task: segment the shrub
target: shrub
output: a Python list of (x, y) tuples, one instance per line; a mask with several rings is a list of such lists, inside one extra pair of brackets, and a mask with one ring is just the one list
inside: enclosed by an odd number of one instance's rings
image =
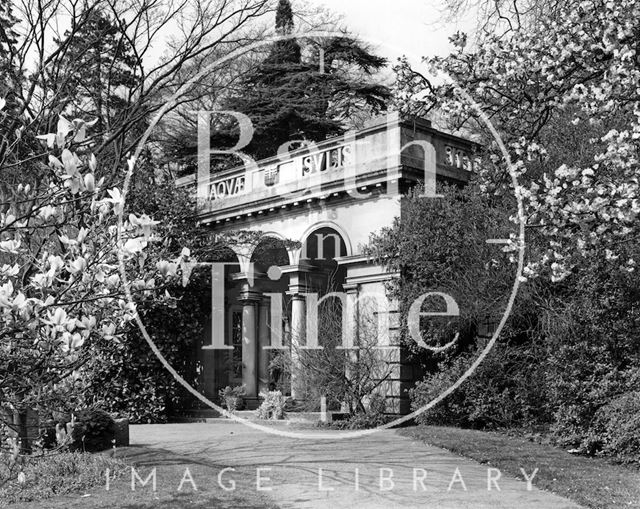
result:
[(369, 414), (384, 415), (386, 411), (387, 403), (386, 399), (383, 395), (379, 394), (373, 394), (369, 399), (367, 407), (367, 413)]
[[(427, 376), (421, 381), (417, 382), (414, 388), (409, 391), (412, 410), (416, 410), (423, 407), (451, 385), (464, 371), (464, 367), (466, 363), (464, 358), (460, 358), (453, 361), (449, 367)], [(456, 391), (439, 404), (417, 416), (416, 421), (422, 424), (438, 424), (463, 425), (467, 423), (468, 417), (471, 413), (471, 409), (467, 408), (461, 391)]]
[(584, 449), (589, 453), (602, 453), (618, 457), (623, 460), (640, 463), (640, 392), (636, 391), (621, 396), (613, 400), (599, 409), (594, 416), (594, 424), (590, 436), (583, 444)]
[(80, 410), (76, 415), (76, 419), (71, 434), (72, 439), (71, 450), (80, 450), (88, 452), (96, 452), (110, 448), (115, 435), (115, 423), (113, 418), (107, 413), (101, 410), (95, 409)]
[(330, 428), (347, 430), (368, 429), (384, 425), (392, 418), (385, 413), (386, 407), (386, 399), (381, 394), (374, 394), (369, 399), (365, 411), (358, 412), (348, 417), (347, 419), (334, 421), (330, 424)]
[(333, 421), (329, 426), (334, 429), (347, 430), (369, 429), (384, 425), (391, 419), (387, 416), (382, 414), (358, 413), (342, 420)]
[(233, 412), (242, 407), (243, 397), (246, 393), (246, 389), (244, 385), (242, 386), (232, 387), (228, 386), (223, 389), (219, 390), (219, 395), (222, 399), (226, 408), (228, 412)]
[[(194, 408), (196, 400), (162, 365), (154, 353), (148, 346), (136, 324), (130, 324), (123, 330), (126, 340), (119, 342), (109, 342), (94, 350), (94, 358), (82, 369), (86, 382), (82, 388), (82, 406), (102, 408), (114, 414), (128, 417), (131, 423), (164, 423), (173, 415), (180, 415), (184, 409)], [(206, 325), (204, 317), (211, 308), (210, 298), (211, 286), (210, 272), (195, 268), (187, 286), (171, 285), (167, 289), (175, 301), (165, 302), (161, 300), (141, 303), (139, 311), (151, 336), (165, 358), (193, 387), (202, 391), (197, 372), (198, 355)], [(168, 195), (166, 201), (167, 206), (177, 203)], [(180, 223), (186, 232), (191, 231), (188, 224)], [(192, 239), (198, 238), (194, 233)]]
[[(536, 353), (530, 343), (525, 342), (519, 345), (496, 345), (488, 356), (464, 384), (438, 404), (421, 414), (415, 419), (420, 423), (459, 426), (477, 428), (526, 427), (537, 426), (549, 421), (550, 415), (547, 398), (548, 391), (540, 361), (541, 353)], [(464, 374), (484, 346), (482, 340), (475, 349), (440, 364), (436, 372), (428, 375), (411, 390), (410, 394), (413, 411), (421, 408), (450, 387)]]
[(0, 500), (8, 504), (26, 502), (45, 499), (64, 494), (80, 492), (96, 486), (104, 485), (106, 468), (110, 469), (110, 476), (118, 476), (124, 472), (127, 466), (122, 460), (102, 455), (96, 455), (78, 452), (64, 452), (37, 456), (25, 457), (25, 463), (22, 471), (25, 475), (25, 483), (20, 483), (15, 478), (0, 488)]
[(265, 393), (261, 393), (260, 396), (264, 399), (261, 405), (257, 410), (257, 417), (261, 419), (273, 419), (275, 420), (284, 419), (285, 411), (284, 411), (287, 399), (280, 391), (270, 391)]
[[(358, 310), (358, 351), (342, 349), (343, 317), (344, 311), (338, 299), (331, 299), (319, 305), (318, 328), (317, 333), (320, 349), (307, 349), (295, 344), (292, 351), (283, 353), (272, 359), (271, 368), (282, 373), (287, 373), (295, 385), (296, 405), (304, 411), (318, 411), (321, 399), (325, 398), (327, 409), (336, 409), (345, 404), (351, 414), (366, 412), (367, 402), (385, 383), (391, 376), (392, 366), (389, 353), (378, 347), (378, 316), (374, 299), (360, 302)], [(296, 358), (295, 363), (290, 360), (294, 354)]]

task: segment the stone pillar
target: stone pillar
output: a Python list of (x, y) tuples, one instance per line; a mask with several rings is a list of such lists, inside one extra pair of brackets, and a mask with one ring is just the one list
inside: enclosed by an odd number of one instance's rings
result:
[(258, 392), (268, 391), (270, 379), (269, 371), (270, 351), (268, 348), (270, 345), (270, 325), (269, 321), (270, 299), (266, 298), (260, 301), (259, 312), (258, 340)]
[(254, 294), (254, 292), (242, 292), (240, 299), (243, 304), (242, 317), (242, 381), (246, 388), (246, 396), (250, 398), (256, 398), (258, 395), (258, 349), (257, 326), (257, 308), (259, 300), (259, 295)]
[(291, 395), (293, 399), (300, 398), (301, 396), (302, 380), (300, 380), (300, 371), (301, 367), (299, 363), (300, 349), (304, 344), (306, 321), (306, 301), (304, 296), (299, 293), (293, 293), (291, 301), (291, 361), (292, 365), (291, 384)]
[(343, 319), (343, 323), (346, 327), (347, 341), (350, 346), (358, 346), (359, 331), (360, 327), (359, 312), (359, 290), (357, 284), (349, 285), (345, 284), (343, 287), (346, 294), (346, 307), (343, 311), (346, 315), (345, 319)]
[[(350, 379), (353, 375), (352, 366), (357, 365), (359, 356), (360, 335), (359, 300), (359, 290), (357, 284), (347, 285), (346, 283), (343, 287), (346, 294), (346, 307), (342, 310), (345, 315), (343, 321), (343, 325), (346, 329), (347, 339), (347, 343), (354, 348), (346, 351), (344, 355), (348, 356), (349, 361), (345, 366), (345, 378)], [(342, 401), (340, 411), (348, 413), (350, 409), (347, 401)]]

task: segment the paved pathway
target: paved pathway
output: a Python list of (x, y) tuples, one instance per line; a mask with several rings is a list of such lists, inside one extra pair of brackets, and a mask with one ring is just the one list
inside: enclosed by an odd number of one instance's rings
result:
[[(362, 438), (321, 440), (293, 439), (267, 434), (229, 421), (221, 420), (215, 422), (192, 424), (142, 425), (131, 426), (131, 444), (162, 448), (195, 458), (231, 466), (251, 476), (252, 484), (241, 489), (255, 489), (258, 475), (262, 478), (260, 487), (272, 489), (268, 493), (282, 508), (350, 508), (454, 508), (567, 509), (580, 507), (571, 501), (534, 488), (529, 492), (526, 482), (503, 476), (497, 482), (500, 492), (492, 485), (492, 491), (487, 490), (488, 467), (401, 435), (392, 430), (382, 431)], [(230, 471), (223, 474), (223, 485), (231, 480), (234, 473)], [(217, 485), (218, 481), (215, 477), (207, 482)], [(356, 469), (360, 480), (356, 487)]]

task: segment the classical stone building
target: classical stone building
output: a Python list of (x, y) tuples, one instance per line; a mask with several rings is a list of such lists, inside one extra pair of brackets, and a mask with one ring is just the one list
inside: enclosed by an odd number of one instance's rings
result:
[[(235, 251), (235, 256), (224, 270), (224, 292), (215, 288), (213, 297), (224, 308), (212, 311), (214, 339), (207, 337), (201, 355), (201, 380), (206, 396), (215, 397), (219, 388), (245, 384), (250, 406), (255, 406), (260, 392), (277, 382), (296, 396), (296, 381), (275, 380), (269, 366), (274, 338), (286, 347), (306, 345), (306, 324), (310, 293), (344, 292), (345, 298), (339, 302), (346, 314), (349, 341), (357, 343), (359, 309), (369, 296), (385, 296), (384, 282), (394, 276), (366, 258), (361, 250), (371, 233), (391, 225), (396, 217), (402, 217), (403, 195), (420, 181), (425, 183), (425, 192), (433, 194), (436, 178), (461, 183), (466, 182), (472, 169), (472, 142), (432, 129), (430, 122), (422, 119), (405, 119), (393, 114), (367, 124), (364, 129), (290, 153), (286, 160), (276, 157), (259, 161), (255, 167), (233, 168), (197, 182), (198, 194), (204, 205), (200, 217), (202, 227), (218, 232), (245, 230), (260, 232), (265, 241)], [(391, 413), (408, 413), (409, 407), (407, 391), (417, 376), (396, 340), (401, 318), (392, 301), (389, 306), (376, 308), (379, 346), (383, 346), (391, 375), (382, 387)], [(274, 324), (273, 295), (281, 295), (282, 316)], [(213, 348), (211, 344), (226, 345), (226, 350)]]

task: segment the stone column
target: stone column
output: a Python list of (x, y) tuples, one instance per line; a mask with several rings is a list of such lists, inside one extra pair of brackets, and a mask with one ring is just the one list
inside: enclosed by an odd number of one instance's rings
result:
[(305, 330), (306, 324), (306, 301), (304, 296), (299, 293), (293, 293), (291, 301), (291, 361), (292, 365), (291, 384), (291, 395), (293, 399), (300, 398), (301, 396), (302, 380), (300, 380), (300, 371), (301, 367), (299, 361), (300, 351), (300, 347), (304, 345)]
[(259, 295), (254, 294), (254, 292), (242, 292), (240, 299), (243, 304), (242, 317), (242, 379), (246, 389), (246, 396), (250, 398), (256, 398), (258, 395), (258, 349), (257, 326), (257, 308), (259, 300)]
[(260, 301), (259, 312), (258, 340), (258, 392), (268, 391), (270, 379), (269, 371), (270, 351), (267, 347), (270, 347), (270, 325), (269, 321), (270, 299), (265, 298)]
[[(343, 287), (346, 293), (346, 307), (342, 310), (345, 315), (342, 326), (346, 327), (347, 341), (348, 345), (354, 347), (344, 353), (348, 356), (349, 362), (345, 366), (345, 378), (350, 379), (353, 375), (352, 366), (357, 365), (359, 357), (360, 331), (359, 302), (359, 290), (357, 284), (344, 284)], [(347, 401), (342, 401), (340, 411), (348, 413), (350, 409)]]
[(343, 319), (343, 324), (346, 328), (347, 342), (350, 346), (358, 346), (360, 324), (359, 315), (359, 290), (356, 284), (349, 285), (345, 284), (343, 287), (346, 294), (346, 308), (342, 311), (346, 315)]

